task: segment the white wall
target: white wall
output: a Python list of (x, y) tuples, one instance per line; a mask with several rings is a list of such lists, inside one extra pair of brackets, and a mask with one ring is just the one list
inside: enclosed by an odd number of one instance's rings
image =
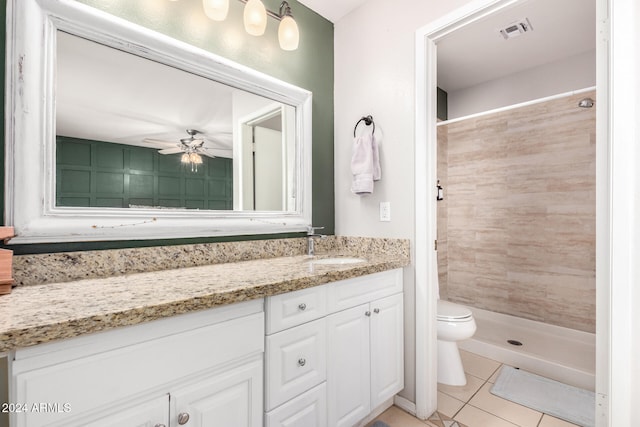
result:
[[(335, 81), (334, 94), (335, 116), (335, 206), (336, 234), (375, 237), (407, 238), (412, 240), (413, 252), (414, 220), (414, 144), (415, 76), (414, 39), (416, 30), (471, 0), (430, 1), (418, 0), (369, 0), (366, 4), (335, 23), (334, 41)], [(383, 137), (380, 150), (382, 179), (375, 183), (374, 193), (369, 196), (357, 196), (350, 193), (350, 159), (354, 125), (364, 115), (373, 115), (376, 126), (376, 135)], [(405, 389), (400, 395), (413, 402), (415, 395), (415, 381), (414, 268), (405, 268)], [(379, 205), (380, 201), (389, 201), (391, 205), (391, 222), (379, 222)], [(365, 128), (361, 123), (359, 130)]]
[(453, 119), (506, 106), (585, 88), (596, 86), (596, 54), (595, 50), (586, 52), (551, 63), (546, 64), (467, 88), (454, 91), (448, 93), (448, 119)]

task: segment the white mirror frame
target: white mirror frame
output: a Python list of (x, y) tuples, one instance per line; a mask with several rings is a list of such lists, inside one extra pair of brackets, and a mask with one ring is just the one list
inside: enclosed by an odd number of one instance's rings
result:
[[(16, 236), (9, 243), (27, 243), (180, 238), (232, 235), (267, 234), (303, 231), (311, 222), (311, 92), (297, 87), (193, 46), (71, 0), (8, 0), (7, 16), (5, 155), (5, 223), (15, 228)], [(61, 30), (263, 96), (296, 107), (297, 174), (295, 188), (296, 210), (289, 212), (189, 211), (103, 208), (72, 208), (55, 206), (55, 87), (56, 31)]]

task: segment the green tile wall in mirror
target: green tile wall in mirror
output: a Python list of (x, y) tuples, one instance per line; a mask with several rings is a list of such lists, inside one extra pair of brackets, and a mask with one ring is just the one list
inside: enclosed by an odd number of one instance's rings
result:
[(5, 161), (9, 179), (5, 196), (6, 223), (15, 226), (17, 237), (9, 243), (32, 243), (162, 239), (301, 232), (311, 221), (311, 93), (305, 90), (174, 39), (77, 2), (50, 0), (9, 0), (7, 23), (8, 37), (7, 55), (9, 123)]

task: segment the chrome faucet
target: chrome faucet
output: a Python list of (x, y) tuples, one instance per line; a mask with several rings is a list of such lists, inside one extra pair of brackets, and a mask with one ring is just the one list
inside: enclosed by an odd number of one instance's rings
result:
[(323, 227), (316, 227), (308, 226), (307, 229), (308, 250), (307, 255), (310, 256), (314, 256), (315, 254), (315, 243), (314, 238), (317, 237), (324, 239), (328, 236), (320, 234), (316, 234), (316, 230), (320, 230), (325, 228)]

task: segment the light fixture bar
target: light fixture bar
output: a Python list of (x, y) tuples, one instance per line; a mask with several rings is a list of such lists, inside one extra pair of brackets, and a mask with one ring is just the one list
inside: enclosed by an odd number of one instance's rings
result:
[[(266, 14), (271, 17), (279, 21), (280, 21), (285, 17), (283, 16), (287, 16), (286, 9), (290, 8), (289, 7), (287, 2), (283, 1), (280, 7), (280, 13), (277, 13), (265, 8), (266, 10)], [(245, 4), (249, 1), (247, 0), (237, 0), (244, 4)], [(285, 12), (286, 13), (282, 13), (283, 8), (284, 6)]]

